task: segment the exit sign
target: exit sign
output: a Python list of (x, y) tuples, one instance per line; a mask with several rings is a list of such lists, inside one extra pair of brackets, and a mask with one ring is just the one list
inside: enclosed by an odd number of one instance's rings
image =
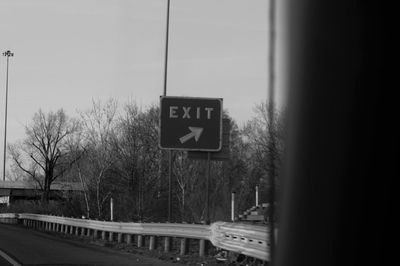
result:
[(222, 146), (222, 98), (206, 98), (180, 97), (162, 96), (160, 99), (160, 137), (159, 146), (163, 149), (168, 149), (200, 151), (206, 151), (215, 152), (220, 150)]

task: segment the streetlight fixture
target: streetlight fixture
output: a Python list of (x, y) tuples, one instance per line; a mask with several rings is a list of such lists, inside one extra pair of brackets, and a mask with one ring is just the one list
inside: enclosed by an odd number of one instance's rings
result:
[(5, 181), (6, 160), (6, 150), (7, 124), (7, 118), (8, 100), (8, 77), (9, 61), (9, 57), (10, 57), (14, 56), (14, 52), (13, 54), (10, 50), (6, 50), (8, 51), (3, 52), (3, 57), (4, 55), (7, 59), (6, 82), (6, 88), (5, 115), (5, 120), (4, 139), (4, 146), (3, 165), (3, 181)]

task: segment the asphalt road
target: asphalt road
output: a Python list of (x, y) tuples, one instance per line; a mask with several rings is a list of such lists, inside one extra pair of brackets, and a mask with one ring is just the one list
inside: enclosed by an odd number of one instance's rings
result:
[(76, 240), (72, 240), (64, 239), (60, 237), (42, 232), (31, 230), (20, 226), (0, 224), (0, 266), (12, 265), (4, 257), (4, 253), (13, 259), (21, 265), (55, 265), (59, 266), (64, 265), (79, 265), (86, 266), (97, 265), (101, 266), (108, 265), (112, 266), (131, 265), (177, 265), (152, 258), (147, 258), (139, 255), (126, 253), (110, 249), (105, 247), (87, 244), (81, 242)]

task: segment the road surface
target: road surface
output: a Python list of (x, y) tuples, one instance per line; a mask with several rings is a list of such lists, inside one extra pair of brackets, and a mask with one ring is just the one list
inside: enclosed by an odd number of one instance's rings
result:
[(64, 265), (80, 265), (84, 266), (99, 265), (103, 266), (108, 265), (112, 266), (133, 265), (176, 265), (165, 261), (161, 261), (154, 258), (147, 258), (139, 255), (126, 253), (100, 246), (86, 244), (76, 240), (70, 240), (42, 232), (31, 230), (24, 227), (13, 225), (0, 224), (0, 266), (13, 265), (13, 259), (16, 265), (55, 265), (59, 266)]

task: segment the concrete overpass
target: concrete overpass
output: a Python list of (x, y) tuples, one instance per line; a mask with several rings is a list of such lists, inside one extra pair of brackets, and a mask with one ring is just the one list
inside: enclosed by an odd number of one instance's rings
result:
[[(0, 204), (6, 204), (8, 205), (13, 202), (23, 200), (37, 200), (41, 198), (41, 191), (40, 187), (36, 182), (28, 181), (0, 181)], [(71, 196), (71, 194), (76, 193), (83, 192), (83, 189), (81, 183), (75, 182), (53, 182), (50, 189), (50, 199), (57, 200), (65, 199)]]

